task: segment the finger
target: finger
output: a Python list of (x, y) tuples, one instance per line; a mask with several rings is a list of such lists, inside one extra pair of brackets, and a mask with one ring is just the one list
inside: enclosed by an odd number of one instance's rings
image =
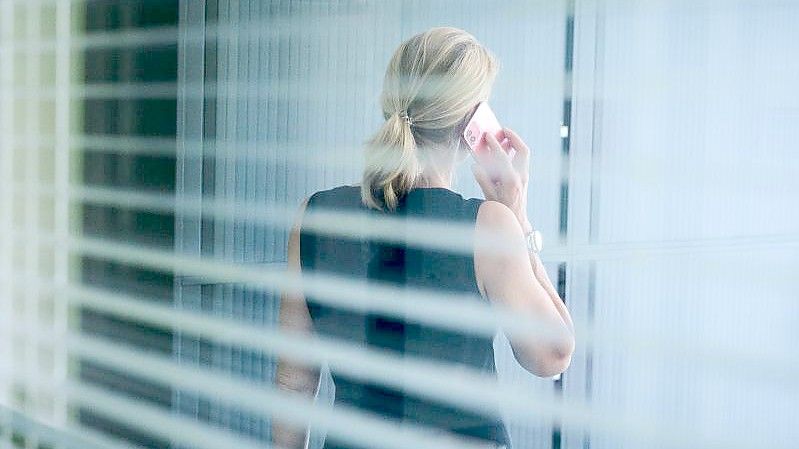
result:
[(513, 168), (511, 159), (507, 152), (502, 148), (495, 136), (487, 133), (485, 137), (489, 145), (492, 149), (492, 154), (494, 161), (498, 166), (499, 169), (509, 170)]
[(509, 128), (504, 128), (503, 130), (506, 136), (510, 141), (512, 146), (519, 152), (525, 153), (529, 155), (530, 151), (529, 148), (521, 138), (516, 132)]
[(494, 190), (494, 183), (492, 182), (490, 177), (483, 167), (480, 164), (476, 163), (472, 164), (471, 168), (477, 182), (487, 199), (493, 198)]
[(512, 130), (506, 127), (504, 130), (506, 136), (510, 141), (512, 147), (517, 151), (513, 159), (513, 164), (516, 169), (521, 172), (526, 172), (529, 168), (530, 152), (529, 148), (518, 135)]
[(489, 148), (491, 153), (501, 150), (504, 151), (494, 135), (489, 132), (484, 133), (484, 138)]

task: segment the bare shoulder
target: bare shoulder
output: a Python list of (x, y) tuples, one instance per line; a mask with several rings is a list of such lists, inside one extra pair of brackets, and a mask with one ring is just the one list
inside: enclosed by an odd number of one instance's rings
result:
[(310, 200), (310, 195), (309, 197), (305, 197), (299, 205), (295, 214), (295, 224), (297, 224), (301, 223), (302, 218), (308, 206), (308, 204)]
[(476, 231), (479, 233), (489, 233), (494, 235), (507, 236), (522, 236), (521, 228), (516, 218), (511, 210), (506, 206), (500, 202), (487, 200), (480, 205), (477, 216), (476, 225)]
[(300, 237), (302, 226), (303, 218), (305, 214), (310, 197), (306, 197), (300, 204), (295, 212), (293, 225), (290, 233), (288, 245), (289, 263), (291, 263), (292, 255), (299, 253)]
[(485, 296), (493, 300), (505, 296), (503, 290), (514, 282), (508, 282), (520, 267), (525, 267), (526, 253), (522, 231), (517, 219), (511, 210), (503, 204), (495, 201), (486, 201), (479, 207), (475, 229), (475, 247), (474, 254), (475, 274), (480, 292)]

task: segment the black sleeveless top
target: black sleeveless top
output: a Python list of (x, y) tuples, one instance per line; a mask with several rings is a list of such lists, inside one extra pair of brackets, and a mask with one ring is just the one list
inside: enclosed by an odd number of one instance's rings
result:
[[(469, 254), (455, 254), (371, 240), (359, 235), (345, 237), (319, 234), (303, 227), (301, 231), (300, 251), (303, 271), (408, 288), (435, 289), (443, 293), (463, 293), (463, 301), (482, 301), (475, 278), (473, 256)], [(376, 313), (365, 313), (331, 307), (308, 296), (306, 300), (316, 333), (322, 336), (343, 340), (349, 343), (392, 352), (398, 355), (458, 364), (492, 374), (496, 373), (492, 338), (475, 336)], [(501, 419), (415, 396), (412, 391), (404, 391), (381, 385), (363, 382), (332, 370), (335, 387), (335, 404), (346, 405), (399, 422), (440, 429), (467, 437), (482, 439), (498, 445), (509, 445), (507, 433)], [(325, 210), (383, 215), (473, 225), (482, 200), (474, 199), (465, 200), (458, 194), (445, 188), (416, 188), (401, 198), (395, 212), (380, 212), (362, 205), (359, 187), (345, 186), (315, 193), (308, 201), (307, 213)], [(328, 437), (324, 448), (345, 448)]]

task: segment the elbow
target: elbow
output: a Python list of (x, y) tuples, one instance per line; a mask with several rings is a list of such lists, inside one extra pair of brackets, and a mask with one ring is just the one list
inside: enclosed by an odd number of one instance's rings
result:
[(552, 377), (561, 374), (567, 370), (571, 362), (573, 351), (565, 352), (557, 351), (550, 356), (546, 361), (539, 366), (533, 374), (539, 377)]
[(543, 348), (531, 348), (526, 356), (522, 355), (514, 347), (514, 353), (518, 361), (524, 368), (535, 376), (544, 378), (551, 377), (561, 374), (567, 370), (570, 365), (575, 347), (574, 337), (569, 338), (556, 344), (550, 344)]

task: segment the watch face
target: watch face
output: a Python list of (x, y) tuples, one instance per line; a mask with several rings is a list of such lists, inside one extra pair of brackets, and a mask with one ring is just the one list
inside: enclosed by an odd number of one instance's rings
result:
[(540, 252), (542, 248), (543, 240), (542, 235), (539, 231), (535, 230), (527, 236), (528, 242), (528, 248), (535, 252)]
[(533, 236), (535, 244), (535, 246), (537, 251), (541, 251), (543, 247), (543, 241), (542, 234), (538, 231), (534, 231)]

